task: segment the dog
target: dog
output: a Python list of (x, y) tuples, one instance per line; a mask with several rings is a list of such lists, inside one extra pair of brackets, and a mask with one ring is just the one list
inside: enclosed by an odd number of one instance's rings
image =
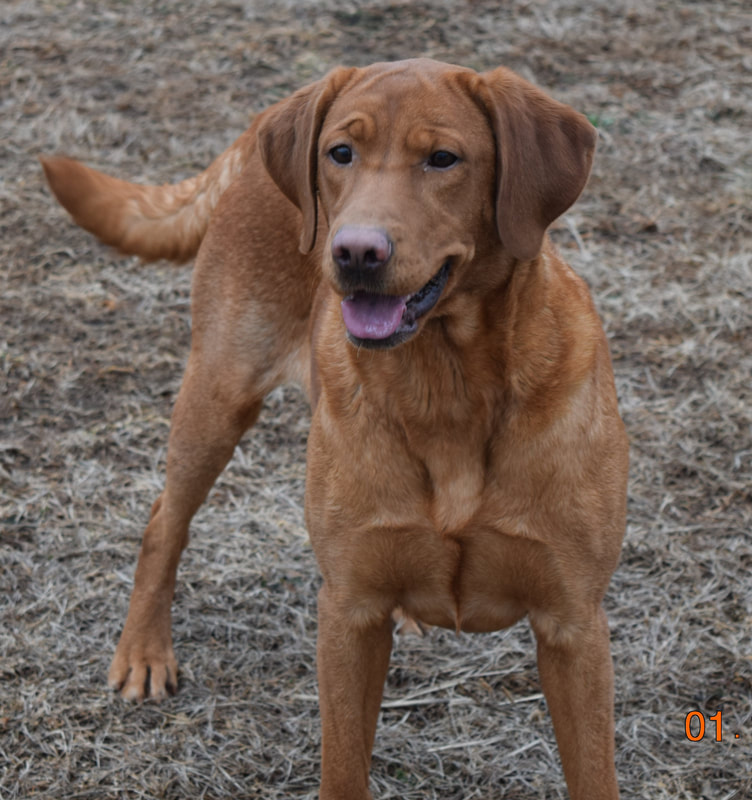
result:
[(619, 557), (625, 521), (628, 444), (618, 408), (607, 341), (588, 290), (556, 251), (547, 234), (548, 226), (575, 202), (589, 178), (597, 134), (586, 118), (503, 67), (483, 74), (423, 58), (360, 68), (339, 68), (268, 109), (202, 174), (173, 186), (140, 186), (112, 178), (64, 157), (41, 159), (52, 191), (78, 224), (123, 253), (184, 261), (197, 254), (192, 292), (192, 345), (170, 428), (165, 488), (153, 506), (140, 553), (129, 610), (108, 680), (127, 700), (160, 699), (177, 688), (177, 666), (171, 639), (171, 606), (179, 557), (188, 540), (189, 522), (260, 409), (265, 394), (284, 381), (299, 381), (310, 397), (313, 418), (308, 442), (305, 519), (323, 579), (318, 602), (317, 666), (322, 724), (321, 800), (368, 799), (370, 759), (392, 640), (392, 614), (398, 609), (417, 622), (471, 632), (498, 630), (527, 616), (536, 636), (540, 678), (554, 726), (566, 781), (573, 800), (613, 800), (619, 796), (614, 761), (613, 669), (603, 597)]

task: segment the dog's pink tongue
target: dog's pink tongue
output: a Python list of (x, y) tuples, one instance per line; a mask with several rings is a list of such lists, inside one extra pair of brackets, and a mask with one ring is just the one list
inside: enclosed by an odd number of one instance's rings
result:
[(341, 305), (344, 321), (348, 331), (354, 336), (361, 339), (383, 339), (392, 335), (398, 328), (406, 307), (406, 297), (382, 295), (359, 291), (342, 301)]

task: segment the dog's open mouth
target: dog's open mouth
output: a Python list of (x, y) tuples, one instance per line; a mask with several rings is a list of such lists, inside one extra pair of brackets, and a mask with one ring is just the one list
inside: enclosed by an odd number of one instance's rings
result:
[(404, 296), (385, 295), (364, 291), (357, 291), (343, 300), (341, 304), (343, 316), (349, 339), (356, 345), (369, 348), (389, 348), (407, 340), (417, 331), (418, 320), (436, 305), (447, 283), (450, 269), (450, 259), (447, 259), (434, 277), (416, 292)]

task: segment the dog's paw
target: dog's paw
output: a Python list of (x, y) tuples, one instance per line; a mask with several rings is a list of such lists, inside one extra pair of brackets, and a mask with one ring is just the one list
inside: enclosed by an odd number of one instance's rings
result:
[(108, 682), (110, 688), (119, 693), (126, 700), (139, 703), (149, 699), (158, 702), (177, 692), (177, 664), (171, 644), (158, 648), (154, 643), (144, 646), (128, 640), (124, 634), (118, 646), (109, 671)]

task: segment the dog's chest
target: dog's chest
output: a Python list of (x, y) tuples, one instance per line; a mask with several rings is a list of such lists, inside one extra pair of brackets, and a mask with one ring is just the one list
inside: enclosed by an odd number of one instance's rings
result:
[(473, 446), (472, 442), (465, 442), (436, 438), (423, 455), (423, 462), (430, 479), (431, 493), (429, 504), (431, 520), (437, 531), (449, 533), (463, 529), (475, 515), (482, 503), (485, 476), (482, 447)]
[(325, 579), (341, 593), (345, 605), (364, 619), (388, 614), (396, 606), (402, 606), (408, 614), (427, 623), (465, 630), (493, 630), (513, 623), (522, 612), (514, 597), (519, 553), (500, 524), (505, 496), (489, 483), (486, 447), (468, 427), (461, 436), (424, 439), (420, 447), (411, 446), (401, 437), (365, 437), (356, 446), (340, 437), (342, 429), (316, 419), (309, 438), (309, 468), (307, 486), (307, 521), (311, 539)]

